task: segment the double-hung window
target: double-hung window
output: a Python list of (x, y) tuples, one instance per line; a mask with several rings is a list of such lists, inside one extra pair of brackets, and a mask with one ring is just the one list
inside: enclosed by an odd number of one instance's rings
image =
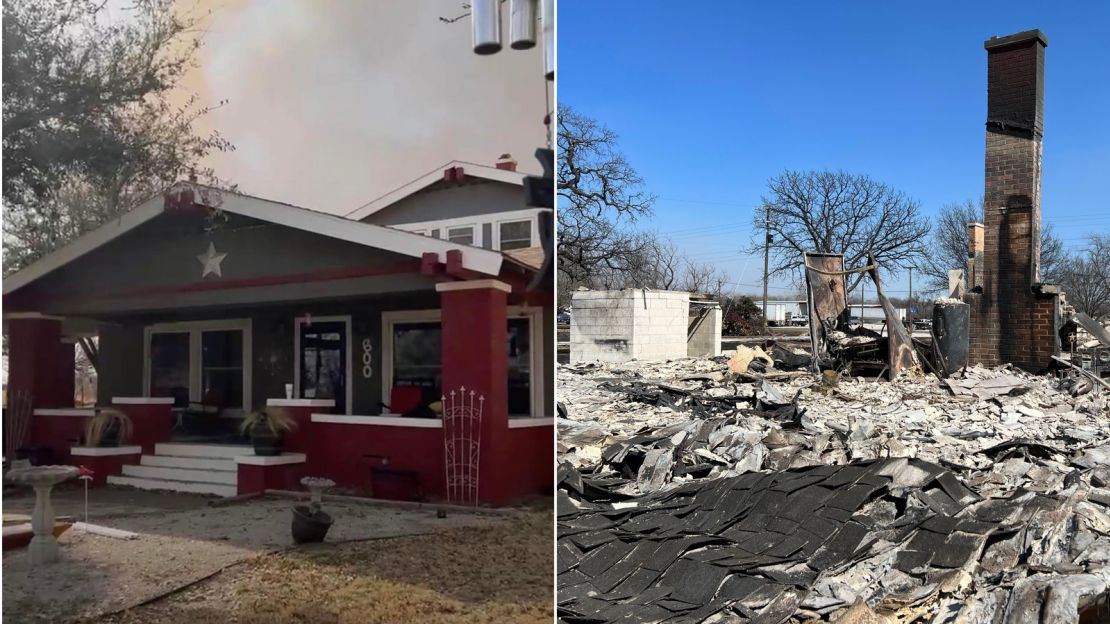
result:
[(474, 226), (468, 224), (467, 226), (451, 227), (447, 227), (447, 240), (452, 243), (471, 245), (475, 244)]
[(532, 241), (532, 230), (533, 220), (528, 220), (506, 221), (498, 223), (499, 245), (499, 249), (503, 251), (530, 247), (533, 246)]

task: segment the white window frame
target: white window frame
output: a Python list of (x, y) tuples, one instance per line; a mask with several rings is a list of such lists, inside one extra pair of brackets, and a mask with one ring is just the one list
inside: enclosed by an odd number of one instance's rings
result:
[(301, 326), (309, 323), (324, 322), (341, 322), (345, 323), (346, 339), (345, 406), (345, 414), (352, 414), (353, 387), (354, 381), (352, 374), (352, 355), (353, 351), (352, 338), (352, 315), (336, 315), (334, 316), (302, 316), (294, 318), (294, 398), (301, 398), (301, 347), (300, 342)]
[(143, 377), (142, 397), (150, 397), (151, 367), (151, 339), (154, 334), (165, 333), (185, 333), (189, 335), (189, 401), (201, 401), (202, 377), (202, 332), (207, 331), (230, 331), (239, 330), (243, 332), (242, 346), (243, 404), (238, 408), (229, 407), (223, 410), (223, 415), (227, 417), (240, 417), (252, 408), (253, 351), (252, 342), (252, 321), (250, 318), (226, 319), (161, 323), (144, 326)]
[[(530, 364), (531, 388), (530, 415), (509, 415), (510, 419), (544, 418), (544, 396), (543, 350), (543, 308), (534, 306), (510, 306), (506, 308), (506, 319), (526, 318), (530, 320), (530, 340), (531, 360)], [(383, 311), (381, 315), (382, 355), (382, 403), (388, 403), (393, 382), (393, 331), (396, 324), (427, 322), (438, 322), (442, 324), (442, 314), (440, 310), (403, 310), (399, 311)], [(383, 413), (383, 416), (397, 416), (393, 413)]]
[[(499, 233), (498, 222), (503, 221), (521, 221), (532, 220), (532, 247), (539, 244), (538, 216), (545, 209), (534, 208), (492, 213), (484, 215), (472, 215), (447, 219), (418, 222), (391, 224), (388, 227), (414, 233), (427, 235), (430, 230), (438, 228), (445, 232), (447, 228), (471, 225), (475, 227), (473, 247), (486, 247), (488, 242), (490, 250), (497, 250), (499, 246)], [(491, 240), (485, 241), (484, 228), (488, 224), (491, 228)]]
[(478, 245), (479, 241), (478, 228), (477, 224), (470, 223), (468, 224), (442, 226), (441, 230), (444, 234), (444, 241), (453, 242), (450, 238), (452, 230), (470, 229), (471, 243), (455, 243), (458, 244), (466, 244), (472, 246)]
[(538, 218), (527, 219), (518, 218), (514, 219), (500, 219), (494, 222), (492, 235), (493, 239), (492, 251), (502, 251), (501, 228), (502, 224), (519, 223), (529, 221), (530, 225), (530, 238), (528, 247), (534, 247), (538, 245), (539, 238), (538, 227)]

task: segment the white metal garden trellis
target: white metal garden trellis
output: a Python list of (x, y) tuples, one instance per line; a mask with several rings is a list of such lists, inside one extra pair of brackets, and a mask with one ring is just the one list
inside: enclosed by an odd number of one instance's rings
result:
[(457, 391), (453, 390), (443, 397), (443, 425), (445, 448), (445, 470), (447, 497), (448, 503), (478, 505), (481, 425), (485, 396), (462, 387)]

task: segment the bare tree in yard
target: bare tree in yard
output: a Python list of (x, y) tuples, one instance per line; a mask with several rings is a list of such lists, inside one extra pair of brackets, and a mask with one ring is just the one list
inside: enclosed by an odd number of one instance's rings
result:
[(688, 261), (687, 257), (673, 242), (657, 240), (650, 251), (654, 260), (653, 265), (653, 288), (665, 290), (673, 290), (678, 287), (683, 267)]
[(654, 238), (635, 232), (631, 227), (637, 219), (650, 215), (655, 197), (643, 190), (643, 181), (618, 149), (616, 133), (561, 103), (558, 116), (558, 194), (561, 199), (557, 209), (558, 225), (558, 268), (561, 279), (569, 280), (571, 284), (590, 284), (592, 277), (603, 274), (612, 276), (636, 272), (637, 265), (652, 248)]
[[(948, 287), (948, 271), (952, 269), (967, 269), (968, 241), (967, 227), (969, 223), (982, 222), (984, 217), (982, 198), (977, 203), (970, 199), (960, 203), (947, 204), (940, 209), (934, 222), (932, 234), (929, 239), (928, 252), (915, 267), (923, 279), (923, 292), (946, 292)], [(1040, 231), (1040, 280), (1047, 283), (1058, 283), (1061, 278), (1060, 272), (1065, 256), (1063, 244), (1050, 224), (1044, 224)]]
[(699, 263), (688, 260), (685, 265), (685, 269), (682, 278), (682, 289), (694, 293), (701, 293), (719, 297), (728, 281), (728, 275), (710, 263)]
[(1065, 291), (1068, 302), (1078, 310), (1097, 320), (1104, 320), (1110, 317), (1110, 234), (1091, 235), (1086, 249), (1067, 258), (1060, 268), (1060, 283)]
[[(843, 254), (846, 269), (864, 266), (870, 252), (883, 270), (890, 271), (912, 267), (925, 252), (924, 240), (929, 231), (928, 220), (920, 214), (919, 204), (905, 194), (867, 176), (831, 171), (786, 171), (768, 181), (768, 194), (762, 198), (764, 206), (758, 211), (753, 223), (754, 231), (762, 233), (769, 218), (771, 275), (787, 274), (800, 281), (804, 251)], [(853, 290), (864, 277), (864, 272), (848, 275), (848, 289)], [(757, 247), (762, 252), (763, 244), (761, 239)]]
[(191, 95), (175, 92), (185, 72), (192, 66), (200, 42), (195, 19), (175, 13), (172, 0), (133, 0), (125, 12), (127, 18), (112, 20), (102, 0), (9, 0), (3, 5), (3, 139), (4, 273), (13, 272), (132, 207), (193, 172), (206, 182), (216, 182), (213, 172), (198, 165), (211, 151), (233, 149), (218, 133), (203, 135), (195, 133), (193, 123), (209, 111)]

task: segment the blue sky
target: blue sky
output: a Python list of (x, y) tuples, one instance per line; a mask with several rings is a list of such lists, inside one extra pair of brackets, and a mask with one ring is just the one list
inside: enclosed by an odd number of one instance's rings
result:
[[(1046, 35), (1046, 100), (1042, 210), (1068, 247), (1079, 247), (1090, 232), (1110, 232), (1110, 60), (1110, 2), (690, 2), (562, 0), (558, 8), (558, 99), (609, 126), (621, 136), (621, 148), (658, 198), (652, 228), (671, 235), (693, 257), (725, 266), (741, 292), (758, 292), (762, 259), (737, 252), (749, 242), (751, 217), (769, 178), (785, 169), (837, 169), (866, 174), (910, 194), (930, 216), (943, 204), (982, 196), (986, 98), (986, 39), (1039, 27)], [(889, 295), (904, 295), (906, 276), (889, 276)], [(772, 281), (773, 292), (790, 293), (795, 289)]]

